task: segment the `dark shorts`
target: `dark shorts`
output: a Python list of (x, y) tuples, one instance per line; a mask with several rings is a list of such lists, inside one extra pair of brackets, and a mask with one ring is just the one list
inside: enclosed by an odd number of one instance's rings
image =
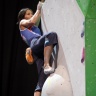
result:
[(41, 91), (44, 83), (46, 79), (48, 76), (49, 75), (46, 75), (45, 76), (43, 67), (44, 63), (44, 54), (43, 56), (44, 52), (44, 47), (51, 45), (55, 46), (58, 42), (57, 35), (55, 32), (51, 32), (49, 33), (44, 35), (39, 38), (40, 39), (34, 40), (34, 45), (33, 42), (31, 46), (32, 52), (34, 55), (34, 57), (35, 55), (37, 59), (36, 60), (37, 67), (38, 71), (38, 77), (39, 75), (38, 80), (38, 81), (35, 91)]
[(36, 41), (32, 46), (31, 44), (32, 48), (31, 46), (32, 50), (32, 53), (33, 51), (35, 55), (43, 59), (44, 55), (43, 57), (44, 47), (51, 45), (55, 46), (58, 42), (57, 35), (55, 32), (51, 32), (42, 36), (38, 39)]

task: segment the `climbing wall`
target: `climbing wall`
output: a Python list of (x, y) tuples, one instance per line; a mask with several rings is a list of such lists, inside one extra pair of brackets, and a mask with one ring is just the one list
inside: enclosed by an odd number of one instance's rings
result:
[(95, 87), (96, 83), (96, 72), (95, 68), (96, 64), (96, 58), (95, 60), (96, 54), (96, 42), (95, 44), (96, 38), (95, 40), (96, 36), (95, 38), (96, 34), (96, 0), (77, 0), (78, 3), (82, 11), (85, 16), (85, 43), (86, 53), (85, 51), (86, 55), (86, 59), (85, 57), (86, 65), (86, 71), (85, 69), (86, 75), (86, 96), (96, 96), (96, 91)]
[[(43, 6), (42, 10), (42, 14), (41, 19), (42, 27), (44, 34), (49, 32), (53, 32), (53, 31), (57, 33), (58, 37), (59, 46), (58, 49), (54, 48), (54, 52), (53, 54), (54, 56), (57, 55), (57, 59), (54, 59), (53, 65), (55, 65), (56, 62), (57, 64), (57, 66), (55, 72), (48, 77), (44, 84), (42, 92), (42, 96), (85, 96), (85, 65), (83, 49), (85, 48), (84, 38), (85, 38), (84, 34), (85, 28), (85, 18), (84, 14), (81, 10), (77, 1), (75, 0), (46, 0)], [(85, 11), (84, 11), (85, 13), (87, 12)], [(57, 61), (57, 62), (54, 61), (58, 60)], [(56, 51), (57, 50), (59, 51)]]

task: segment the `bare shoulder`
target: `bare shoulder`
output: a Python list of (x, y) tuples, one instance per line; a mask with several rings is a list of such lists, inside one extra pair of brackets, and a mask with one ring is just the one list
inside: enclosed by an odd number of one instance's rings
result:
[(20, 25), (24, 25), (28, 20), (24, 19), (23, 18), (20, 22)]
[[(34, 23), (30, 22), (30, 19), (27, 20), (26, 19), (22, 19), (19, 24), (21, 30), (22, 29), (22, 30), (29, 27), (34, 25)], [(22, 28), (24, 28), (22, 29)]]
[(27, 27), (25, 26), (26, 22), (26, 19), (24, 19), (20, 21), (19, 26), (20, 29), (23, 30)]

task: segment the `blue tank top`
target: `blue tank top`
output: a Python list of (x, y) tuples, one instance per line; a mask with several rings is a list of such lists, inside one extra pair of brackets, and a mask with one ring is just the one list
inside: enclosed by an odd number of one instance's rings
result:
[(41, 33), (40, 29), (36, 26), (32, 26), (31, 29), (32, 31), (40, 35), (41, 35)]
[(30, 29), (32, 30), (27, 29), (27, 28), (23, 30), (20, 30), (20, 33), (22, 38), (28, 45), (29, 46), (30, 46), (32, 39), (37, 38), (39, 38), (41, 36), (41, 32), (39, 28), (35, 26), (34, 26)]

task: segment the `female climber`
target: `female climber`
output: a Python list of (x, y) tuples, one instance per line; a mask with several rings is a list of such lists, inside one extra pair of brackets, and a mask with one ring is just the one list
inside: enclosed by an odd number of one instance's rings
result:
[(35, 25), (39, 18), (40, 18), (41, 12), (42, 7), (43, 3), (39, 1), (39, 4), (38, 2), (36, 13), (35, 11), (34, 15), (32, 10), (28, 8), (24, 8), (19, 11), (18, 16), (18, 20), (20, 32), (22, 38), (26, 43), (29, 47), (26, 50), (26, 59), (28, 63), (29, 64), (33, 64), (34, 61), (33, 54), (44, 61), (43, 68), (44, 68), (44, 72), (45, 74), (49, 74), (55, 71), (53, 69), (50, 65), (49, 62), (52, 51), (54, 47), (58, 42), (57, 35), (55, 32), (49, 32), (46, 34), (42, 35), (39, 33), (41, 33), (39, 28), (36, 26)]

